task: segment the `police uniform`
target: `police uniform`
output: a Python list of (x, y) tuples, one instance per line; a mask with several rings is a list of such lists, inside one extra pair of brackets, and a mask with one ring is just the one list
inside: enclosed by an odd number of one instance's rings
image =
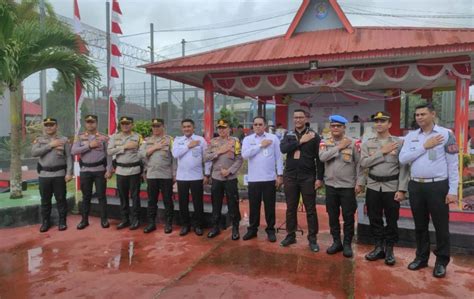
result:
[[(239, 225), (241, 218), (239, 207), (238, 185), (237, 174), (243, 162), (241, 155), (241, 147), (238, 138), (232, 137), (225, 138), (215, 137), (211, 141), (205, 154), (205, 161), (212, 161), (211, 173), (212, 181), (211, 191), (212, 207), (212, 215), (213, 229), (209, 232), (208, 237), (212, 238), (219, 234), (219, 226), (224, 194), (225, 193), (227, 201), (229, 213), (233, 228), (232, 235), (233, 240), (239, 239)], [(226, 120), (222, 119), (218, 121), (218, 128), (228, 128), (229, 124)], [(230, 150), (222, 154), (217, 153), (219, 149), (228, 144), (230, 145)], [(220, 171), (224, 169), (229, 170), (229, 175), (224, 177)]]
[[(176, 162), (172, 155), (171, 151), (173, 146), (173, 139), (170, 135), (157, 136), (153, 135), (146, 138), (140, 148), (140, 157), (145, 161), (145, 171), (147, 180), (148, 202), (147, 214), (148, 220), (148, 226), (143, 230), (146, 234), (156, 229), (157, 204), (159, 193), (161, 192), (165, 208), (165, 233), (171, 233), (174, 209), (172, 197), (173, 193), (173, 179), (176, 175)], [(164, 125), (164, 120), (155, 118), (150, 122), (154, 125)], [(158, 144), (162, 144), (161, 149), (153, 151), (150, 155), (146, 151)]]
[[(443, 277), (450, 259), (449, 209), (449, 205), (445, 202), (447, 194), (457, 195), (459, 178), (458, 171), (458, 148), (453, 132), (435, 124), (431, 132), (426, 133), (421, 129), (413, 130), (406, 137), (399, 157), (401, 164), (411, 164), (411, 175), (408, 187), (410, 205), (415, 224), (416, 238), (416, 258), (409, 266), (409, 270), (417, 270), (426, 266), (430, 255), (429, 221), (430, 217), (435, 228), (436, 238), (436, 249), (434, 253), (436, 257), (435, 269), (433, 274), (437, 277)], [(443, 143), (427, 150), (423, 147), (427, 140), (437, 135), (443, 135)]]
[[(409, 171), (408, 165), (400, 165), (398, 157), (403, 144), (403, 140), (397, 137), (389, 135), (387, 138), (381, 139), (377, 136), (370, 138), (362, 144), (360, 164), (361, 168), (367, 173), (367, 178), (366, 205), (372, 233), (374, 237), (376, 246), (374, 250), (366, 255), (366, 259), (373, 261), (381, 258), (385, 258), (385, 264), (392, 265), (396, 262), (393, 253), (393, 246), (398, 240), (398, 228), (397, 223), (399, 216), (399, 211), (400, 203), (394, 199), (396, 192), (406, 192), (408, 187)], [(393, 142), (398, 144), (398, 149), (386, 154), (381, 152), (382, 147)], [(379, 120), (390, 121), (390, 115), (385, 112), (377, 112), (373, 118), (374, 121)], [(386, 226), (384, 227), (383, 217), (385, 214)]]
[[(331, 137), (326, 140), (321, 141), (319, 155), (321, 161), (325, 163), (325, 167), (324, 182), (326, 186), (326, 207), (329, 217), (330, 232), (333, 238), (334, 242), (332, 246), (328, 248), (327, 253), (331, 254), (339, 252), (343, 250), (346, 257), (352, 257), (351, 243), (354, 235), (354, 227), (355, 221), (354, 217), (357, 207), (356, 195), (354, 189), (356, 185), (364, 185), (364, 180), (360, 172), (359, 166), (360, 152), (360, 146), (359, 141), (343, 136), (351, 141), (350, 145), (340, 151), (337, 146), (341, 140), (337, 140)], [(339, 124), (344, 125), (348, 122), (344, 117), (337, 115), (332, 115), (329, 119), (331, 124)], [(344, 222), (343, 230), (344, 234), (343, 244), (341, 244), (339, 216), (341, 208)]]
[[(191, 224), (189, 210), (189, 191), (191, 193), (194, 210), (193, 216), (194, 228), (197, 235), (202, 235), (203, 217), (204, 213), (203, 206), (203, 182), (204, 174), (209, 177), (211, 162), (204, 163), (204, 154), (207, 148), (207, 141), (201, 136), (193, 134), (190, 136), (180, 136), (175, 138), (172, 150), (173, 157), (177, 159), (177, 172), (176, 177), (178, 190), (180, 217), (182, 228), (180, 235), (183, 236), (189, 232)], [(193, 141), (199, 141), (198, 145), (189, 149), (188, 144)]]
[[(126, 134), (119, 132), (111, 136), (108, 146), (107, 153), (110, 155), (115, 156), (115, 170), (117, 181), (117, 187), (120, 199), (122, 222), (116, 227), (119, 229), (130, 226), (129, 215), (130, 213), (129, 200), (130, 196), (132, 200), (132, 212), (131, 225), (130, 229), (137, 229), (139, 226), (140, 200), (139, 196), (142, 170), (142, 163), (139, 154), (139, 148), (143, 141), (141, 136), (137, 133), (132, 131), (130, 134)], [(129, 142), (134, 142), (137, 144), (137, 148), (131, 149), (124, 149), (124, 146)], [(133, 118), (125, 116), (120, 118), (120, 123), (127, 122), (133, 123)]]
[[(82, 219), (76, 228), (82, 229), (89, 225), (88, 218), (93, 187), (94, 184), (101, 210), (101, 226), (108, 229), (109, 225), (107, 218), (107, 208), (106, 189), (107, 181), (105, 177), (106, 172), (112, 173), (112, 160), (111, 156), (107, 154), (108, 136), (97, 132), (94, 135), (87, 132), (81, 132), (75, 139), (71, 151), (72, 155), (79, 155), (80, 175), (80, 186), (82, 194)], [(98, 118), (94, 115), (88, 115), (84, 118), (86, 122), (90, 121), (97, 122)], [(89, 146), (92, 141), (98, 142), (99, 146), (93, 149)]]
[[(284, 190), (287, 204), (286, 217), (286, 229), (288, 234), (281, 244), (283, 246), (287, 246), (295, 242), (297, 226), (297, 212), (300, 196), (301, 195), (306, 212), (308, 227), (308, 240), (313, 251), (319, 251), (317, 244), (318, 220), (316, 210), (316, 199), (315, 180), (317, 179), (322, 181), (324, 177), (324, 165), (319, 158), (319, 145), (321, 140), (318, 134), (308, 126), (304, 128), (301, 132), (296, 131), (290, 131), (285, 134), (281, 142), (280, 147), (282, 153), (287, 154), (284, 173)], [(307, 133), (313, 133), (315, 137), (304, 143), (300, 144), (300, 139)]]
[[(50, 135), (45, 134), (36, 138), (33, 143), (32, 150), (32, 156), (40, 158), (37, 165), (39, 177), (39, 189), (41, 197), (41, 205), (42, 225), (39, 231), (44, 232), (48, 230), (50, 226), (50, 218), (52, 205), (51, 201), (53, 194), (56, 199), (59, 217), (59, 230), (63, 230), (67, 229), (66, 219), (67, 213), (66, 183), (65, 178), (66, 175), (73, 176), (73, 163), (70, 148), (70, 144), (66, 136)], [(64, 146), (52, 148), (49, 143), (58, 139), (64, 142)], [(43, 125), (53, 124), (57, 124), (57, 120), (53, 118), (47, 118), (43, 120)]]

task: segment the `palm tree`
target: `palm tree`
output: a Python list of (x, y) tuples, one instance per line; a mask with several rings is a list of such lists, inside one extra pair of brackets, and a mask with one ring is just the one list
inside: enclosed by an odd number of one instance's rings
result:
[(86, 56), (79, 53), (79, 41), (77, 37), (67, 26), (57, 20), (49, 6), (48, 15), (45, 21), (45, 26), (41, 26), (37, 12), (38, 0), (23, 0), (19, 5), (13, 0), (1, 0), (0, 5), (0, 52), (0, 85), (6, 86), (10, 92), (11, 151), (10, 178), (10, 198), (22, 198), (21, 185), (21, 158), (20, 154), (22, 122), (22, 81), (29, 76), (39, 71), (51, 68), (56, 69), (71, 87), (77, 76), (85, 86), (99, 78), (99, 74), (95, 66)]

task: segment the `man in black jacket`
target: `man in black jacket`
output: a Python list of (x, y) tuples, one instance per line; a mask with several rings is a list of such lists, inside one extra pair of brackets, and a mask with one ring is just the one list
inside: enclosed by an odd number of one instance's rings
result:
[(319, 161), (319, 147), (320, 139), (319, 135), (310, 128), (305, 111), (297, 108), (293, 113), (295, 130), (286, 133), (280, 145), (280, 149), (283, 154), (287, 154), (284, 175), (284, 190), (287, 204), (286, 219), (287, 237), (279, 244), (284, 247), (296, 243), (297, 217), (297, 211), (300, 195), (300, 193), (306, 210), (308, 229), (308, 235), (309, 247), (312, 252), (319, 252), (319, 247), (317, 243), (318, 223), (316, 208), (316, 189), (322, 186), (322, 182), (324, 173), (324, 164)]

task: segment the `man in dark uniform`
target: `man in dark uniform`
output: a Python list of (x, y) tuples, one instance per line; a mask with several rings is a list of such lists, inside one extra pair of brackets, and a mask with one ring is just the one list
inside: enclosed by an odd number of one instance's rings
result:
[(60, 231), (67, 230), (66, 218), (67, 214), (66, 183), (72, 180), (73, 168), (73, 164), (72, 157), (70, 153), (70, 144), (66, 137), (57, 135), (58, 126), (56, 119), (48, 117), (43, 120), (44, 130), (44, 134), (36, 138), (33, 143), (32, 150), (32, 157), (38, 157), (39, 190), (41, 197), (41, 206), (42, 224), (40, 228), (40, 232), (45, 232), (49, 230), (50, 226), (50, 218), (52, 205), (51, 201), (53, 194), (56, 199), (59, 217), (59, 222), (58, 227)]
[(410, 204), (415, 225), (416, 241), (416, 258), (408, 265), (408, 269), (415, 271), (428, 266), (428, 261), (430, 254), (429, 222), (431, 217), (436, 235), (436, 248), (434, 252), (436, 259), (433, 276), (437, 278), (445, 277), (447, 265), (450, 261), (449, 205), (449, 204), (457, 201), (459, 177), (458, 160), (458, 147), (454, 135), (449, 129), (439, 126), (435, 122), (436, 113), (431, 103), (415, 107), (415, 116), (419, 129), (412, 131), (406, 136), (399, 158), (401, 164), (410, 164), (411, 177), (408, 187)]
[[(353, 256), (351, 245), (354, 234), (355, 220), (354, 215), (357, 209), (356, 195), (361, 192), (364, 184), (364, 177), (361, 175), (359, 166), (360, 152), (360, 145), (358, 141), (345, 136), (345, 126), (348, 121), (343, 117), (339, 115), (333, 115), (329, 117), (330, 124), (331, 136), (328, 140), (321, 141), (319, 155), (321, 161), (325, 163), (325, 169), (324, 182), (326, 186), (326, 207), (329, 218), (330, 232), (333, 238), (333, 243), (327, 250), (327, 254), (334, 254), (343, 251), (343, 255), (349, 258)], [(341, 209), (344, 222), (344, 237), (343, 242), (341, 242), (339, 217)]]
[(172, 232), (172, 226), (174, 207), (172, 198), (173, 192), (173, 183), (176, 179), (176, 161), (172, 155), (173, 138), (165, 134), (164, 119), (155, 118), (151, 120), (152, 126), (152, 136), (146, 138), (140, 149), (140, 156), (145, 162), (148, 197), (148, 205), (147, 209), (148, 223), (144, 230), (145, 234), (156, 230), (157, 204), (159, 194), (161, 191), (165, 208), (165, 226), (164, 231), (168, 234)]
[[(133, 118), (125, 116), (120, 117), (120, 125), (121, 131), (113, 135), (110, 140), (108, 145), (107, 154), (116, 156), (116, 167), (117, 187), (120, 199), (122, 221), (118, 224), (117, 229), (122, 229), (129, 226), (131, 231), (139, 228), (140, 199), (139, 196), (142, 168), (142, 163), (139, 156), (139, 148), (142, 142), (142, 137), (137, 133), (132, 131), (133, 125)], [(132, 200), (132, 220), (130, 224), (129, 215), (130, 211), (129, 202), (130, 196)]]
[[(400, 201), (404, 200), (408, 185), (409, 171), (408, 165), (400, 165), (398, 158), (403, 142), (400, 138), (390, 135), (391, 117), (389, 113), (382, 111), (375, 114), (373, 119), (376, 136), (367, 140), (362, 145), (360, 164), (362, 168), (367, 170), (367, 181), (366, 204), (371, 230), (375, 240), (375, 248), (364, 257), (368, 260), (373, 261), (385, 258), (385, 264), (390, 265), (394, 265), (396, 261), (393, 251), (393, 246), (398, 240), (398, 228), (397, 223), (399, 216)], [(384, 214), (387, 224), (384, 228)]]
[(308, 227), (308, 238), (310, 250), (318, 253), (319, 247), (317, 243), (318, 221), (315, 204), (316, 204), (316, 189), (322, 186), (322, 182), (324, 174), (324, 165), (319, 159), (319, 149), (320, 137), (307, 124), (307, 117), (304, 110), (298, 109), (293, 112), (295, 130), (285, 134), (280, 146), (281, 152), (287, 155), (284, 173), (284, 190), (287, 204), (286, 217), (286, 222), (287, 236), (279, 245), (286, 247), (296, 242), (297, 218), (297, 211), (300, 195), (301, 195), (306, 211)]
[(87, 115), (85, 118), (85, 125), (86, 131), (76, 136), (71, 151), (72, 155), (80, 155), (79, 163), (80, 167), (80, 186), (83, 197), (82, 200), (82, 221), (77, 225), (77, 229), (81, 230), (89, 225), (88, 217), (90, 209), (90, 205), (93, 186), (95, 183), (95, 187), (101, 209), (101, 226), (108, 229), (109, 225), (107, 217), (107, 208), (106, 189), (107, 179), (111, 178), (112, 166), (112, 160), (110, 155), (107, 155), (108, 136), (102, 134), (97, 131), (97, 123), (98, 119), (96, 115)]
[(212, 211), (213, 228), (208, 234), (209, 239), (217, 236), (220, 232), (219, 226), (224, 195), (225, 193), (227, 199), (228, 209), (232, 224), (232, 240), (237, 240), (240, 238), (239, 231), (239, 225), (241, 218), (239, 208), (238, 185), (237, 174), (243, 162), (241, 155), (241, 149), (239, 140), (235, 137), (230, 137), (230, 128), (227, 120), (220, 119), (217, 126), (219, 136), (212, 139), (205, 153), (205, 161), (212, 161), (212, 170), (211, 175), (212, 179), (211, 196), (213, 206)]

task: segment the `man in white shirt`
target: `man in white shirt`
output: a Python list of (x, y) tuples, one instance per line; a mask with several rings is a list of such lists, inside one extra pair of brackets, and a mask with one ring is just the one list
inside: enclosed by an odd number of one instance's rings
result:
[(276, 242), (275, 227), (275, 213), (276, 189), (283, 183), (283, 168), (282, 155), (280, 151), (280, 141), (276, 135), (265, 132), (266, 126), (266, 122), (265, 118), (261, 116), (256, 116), (253, 121), (253, 129), (254, 133), (244, 138), (242, 148), (242, 157), (248, 161), (248, 194), (250, 207), (248, 232), (244, 235), (243, 240), (248, 240), (256, 237), (260, 221), (260, 211), (262, 198), (264, 203), (265, 215), (267, 226), (266, 230), (269, 242)]
[(193, 218), (195, 234), (201, 236), (203, 233), (202, 227), (203, 223), (203, 185), (207, 184), (210, 173), (210, 164), (209, 162), (204, 165), (204, 154), (207, 148), (207, 141), (202, 137), (194, 134), (194, 121), (190, 119), (185, 119), (181, 121), (181, 128), (184, 136), (176, 137), (172, 150), (173, 157), (177, 159), (178, 164), (176, 177), (178, 189), (180, 215), (182, 226), (180, 237), (188, 234), (190, 230), (189, 201), (189, 190), (191, 192), (194, 210)]
[(458, 171), (458, 148), (453, 133), (449, 130), (435, 124), (436, 113), (431, 103), (415, 107), (415, 119), (420, 128), (412, 131), (406, 136), (399, 158), (401, 164), (411, 164), (411, 177), (408, 187), (410, 204), (415, 224), (416, 241), (417, 245), (415, 260), (408, 265), (409, 270), (418, 270), (427, 266), (430, 253), (429, 222), (431, 216), (436, 234), (436, 249), (433, 253), (437, 256), (433, 273), (434, 277), (441, 278), (446, 275), (446, 268), (450, 260), (449, 210), (449, 204), (457, 200), (459, 176)]

